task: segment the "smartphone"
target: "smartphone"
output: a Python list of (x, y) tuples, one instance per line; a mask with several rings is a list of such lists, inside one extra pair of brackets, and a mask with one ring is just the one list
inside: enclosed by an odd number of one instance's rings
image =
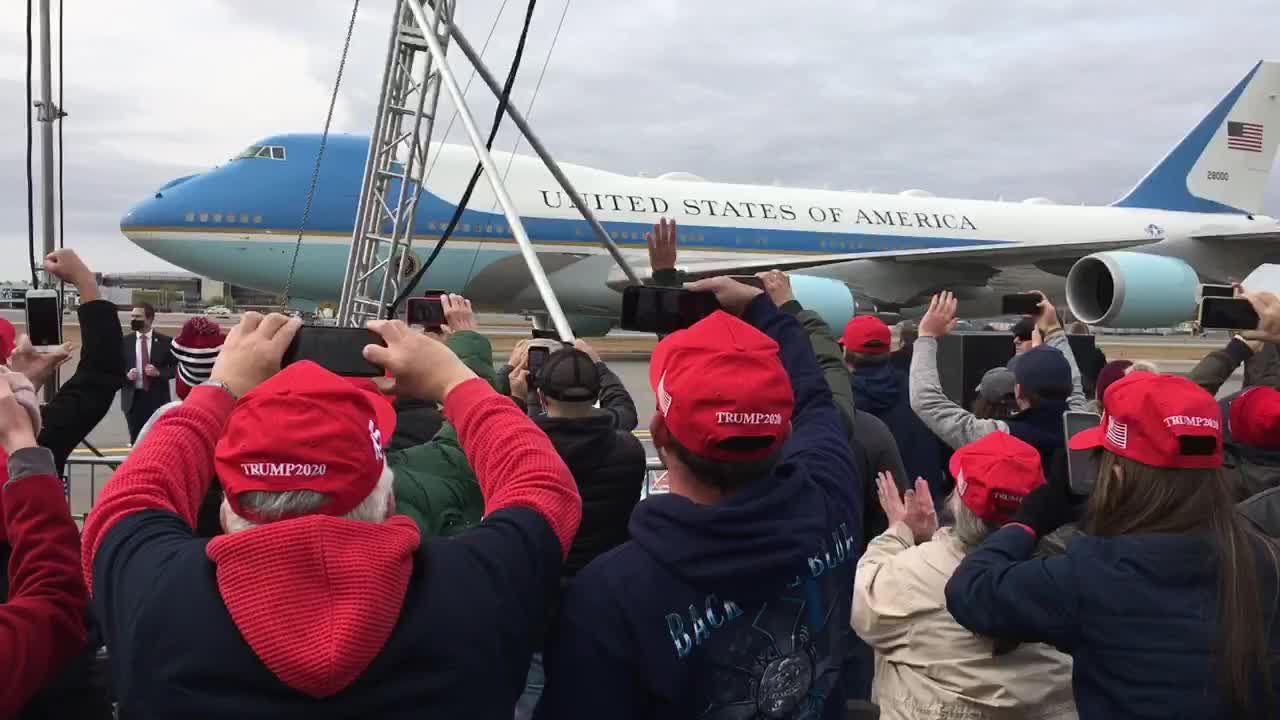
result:
[(1222, 297), (1206, 297), (1201, 301), (1198, 320), (1200, 327), (1207, 329), (1251, 330), (1258, 328), (1259, 318), (1252, 304), (1246, 298)]
[(282, 360), (282, 367), (303, 360), (310, 360), (338, 375), (349, 377), (379, 377), (384, 375), (384, 369), (364, 359), (362, 352), (366, 345), (372, 344), (385, 346), (385, 342), (380, 335), (368, 329), (311, 325), (304, 325), (298, 331)]
[(765, 287), (763, 279), (753, 275), (731, 275), (730, 279), (743, 284), (763, 290), (765, 290)]
[(527, 361), (528, 377), (528, 386), (530, 390), (535, 389), (537, 384), (537, 378), (550, 353), (550, 348), (543, 346), (530, 346), (528, 349)]
[(438, 332), (446, 322), (441, 297), (444, 291), (428, 291), (421, 297), (412, 297), (407, 300), (407, 323), (412, 326), (421, 326), (432, 332)]
[(1200, 298), (1217, 297), (1223, 297), (1230, 298), (1235, 297), (1235, 288), (1230, 285), (1222, 285), (1206, 284), (1200, 286)]
[(26, 323), (27, 333), (36, 352), (51, 352), (62, 346), (61, 317), (59, 305), (58, 291), (53, 289), (45, 290), (29, 290), (25, 297)]
[(532, 338), (537, 339), (560, 341), (560, 336), (556, 328), (544, 329), (532, 328)]
[(620, 327), (625, 330), (661, 334), (668, 334), (688, 327), (718, 310), (720, 306), (712, 292), (696, 292), (681, 288), (633, 285), (624, 288)]
[(1002, 296), (1002, 314), (1007, 315), (1038, 316), (1041, 312), (1040, 304), (1045, 299), (1038, 293), (1020, 293), (1016, 294), (1006, 294)]
[[(1099, 469), (1099, 454), (1096, 449), (1078, 450), (1067, 449), (1067, 459), (1070, 491), (1076, 496), (1087, 496), (1091, 493), (1096, 482)], [(1097, 427), (1101, 422), (1101, 416), (1091, 413), (1070, 411), (1063, 414), (1064, 436), (1069, 448), (1070, 439), (1080, 432)]]

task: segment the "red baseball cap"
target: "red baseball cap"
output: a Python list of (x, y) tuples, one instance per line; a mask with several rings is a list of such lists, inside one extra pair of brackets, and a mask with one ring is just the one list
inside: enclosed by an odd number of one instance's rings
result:
[(16, 330), (14, 325), (9, 321), (0, 317), (0, 363), (6, 363), (15, 348), (16, 342)]
[(1280, 449), (1280, 391), (1268, 386), (1257, 386), (1246, 390), (1232, 401), (1229, 408), (1229, 429), (1234, 440), (1245, 445), (1268, 450)]
[(1214, 468), (1222, 465), (1222, 415), (1220, 406), (1209, 393), (1184, 377), (1135, 371), (1108, 387), (1106, 394), (1103, 421), (1098, 427), (1078, 433), (1070, 439), (1069, 447), (1074, 450), (1103, 448), (1115, 454), (1150, 466), (1166, 468)]
[[(723, 311), (718, 311), (690, 327), (665, 337), (651, 355), (650, 380), (667, 427), (683, 447), (702, 457), (726, 462), (767, 458), (788, 438), (795, 402), (789, 377), (781, 362), (777, 343), (754, 327)], [(769, 442), (747, 449), (725, 446), (727, 440), (743, 438), (761, 439)]]
[(384, 469), (384, 447), (395, 430), (395, 412), (388, 402), (307, 360), (292, 364), (239, 399), (215, 451), (215, 467), (230, 506), (238, 515), (254, 521), (239, 504), (240, 494), (253, 491), (282, 492), (293, 490), (307, 490), (329, 494), (333, 500), (316, 513), (341, 517), (355, 508), (375, 489)]
[(1026, 496), (1033, 490), (1046, 482), (1039, 452), (1029, 444), (1004, 432), (994, 432), (957, 450), (951, 457), (949, 468), (957, 483), (957, 490), (964, 505), (989, 524), (1001, 525), (1007, 522), (1020, 507)]
[(876, 354), (889, 352), (891, 344), (891, 332), (888, 326), (876, 316), (870, 315), (863, 315), (852, 318), (846, 326), (842, 339), (842, 344), (846, 350), (859, 353)]

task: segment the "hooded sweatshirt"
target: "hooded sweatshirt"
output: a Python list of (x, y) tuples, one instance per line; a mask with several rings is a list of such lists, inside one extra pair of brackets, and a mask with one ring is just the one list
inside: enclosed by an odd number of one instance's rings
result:
[(415, 523), (399, 515), (377, 524), (315, 514), (279, 521), (210, 540), (192, 536), (195, 513), (211, 479), (215, 443), (236, 402), (222, 388), (196, 387), (185, 404), (167, 413), (108, 483), (84, 530), (84, 571), (107, 634), (122, 717), (278, 718), (508, 718), (522, 688), (536, 634), (558, 587), (560, 564), (579, 522), (580, 502), (568, 471), (542, 433), (483, 381), (476, 378), (451, 391), (444, 408), (473, 464), (487, 503), (485, 521), (458, 538), (422, 541)]
[(943, 462), (945, 447), (936, 435), (912, 410), (907, 375), (889, 363), (860, 367), (854, 370), (852, 378), (856, 407), (877, 417), (887, 425), (896, 442), (905, 466), (908, 482), (920, 476), (927, 481), (937, 501), (947, 483)]
[(763, 298), (752, 302), (743, 318), (777, 340), (796, 398), (792, 433), (772, 474), (711, 505), (700, 505), (676, 494), (653, 496), (638, 505), (629, 523), (632, 540), (597, 558), (572, 581), (563, 597), (557, 645), (549, 659), (549, 678), (542, 709), (547, 718), (661, 718), (738, 717), (743, 708), (758, 708), (758, 716), (778, 718), (844, 718), (845, 706), (841, 677), (853, 570), (861, 540), (861, 482), (842, 423), (804, 333), (796, 321)]

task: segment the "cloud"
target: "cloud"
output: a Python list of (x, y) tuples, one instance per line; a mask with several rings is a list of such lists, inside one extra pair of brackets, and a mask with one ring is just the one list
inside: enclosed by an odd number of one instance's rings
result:
[[(763, 0), (654, 0), (641, 11), (615, 3), (576, 1), (571, 7), (533, 111), (533, 125), (561, 159), (623, 173), (693, 172), (713, 180), (892, 192), (918, 186), (942, 195), (990, 199), (1046, 196), (1064, 203), (1106, 203), (1121, 195), (1186, 133), (1255, 61), (1273, 50), (1280, 9), (1272, 0), (1239, 0), (1229, 13), (1204, 2), (957, 2), (905, 3), (817, 0), (783, 6)], [(116, 224), (127, 208), (169, 179), (219, 163), (256, 138), (285, 130), (320, 129), (352, 4), (342, 1), (136, 0), (131, 3), (76, 5), (66, 21), (66, 193), (68, 234), (100, 268), (114, 270), (165, 266), (120, 238)], [(364, 132), (372, 122), (390, 24), (391, 0), (364, 0), (333, 125), (336, 130)], [(8, 113), (0, 119), (0, 234), (6, 278), (25, 247), (24, 131), (19, 113)], [(564, 4), (539, 2), (514, 98), (527, 107)], [(23, 43), (21, 2), (0, 7), (0, 92), (22, 98)], [(508, 0), (485, 58), (504, 77), (526, 3)], [(468, 0), (458, 19), (476, 46), (485, 41), (501, 1)], [(477, 80), (469, 96), (478, 119), (487, 127), (495, 104)], [(1280, 213), (1280, 183), (1271, 183), (1269, 212)], [(507, 129), (497, 146), (509, 150), (516, 137)], [(441, 119), (453, 115), (448, 100), (441, 100)], [(465, 141), (456, 124), (449, 140)]]

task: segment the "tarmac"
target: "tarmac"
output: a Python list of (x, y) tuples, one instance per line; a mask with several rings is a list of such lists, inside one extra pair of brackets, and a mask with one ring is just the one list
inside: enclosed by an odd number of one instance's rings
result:
[[(589, 339), (631, 393), (640, 417), (640, 429), (636, 432), (651, 457), (655, 455), (647, 431), (648, 420), (655, 408), (654, 395), (649, 385), (648, 358), (657, 340), (653, 336), (634, 333), (615, 332), (604, 338)], [(1098, 343), (1110, 359), (1152, 360), (1165, 372), (1185, 374), (1208, 352), (1225, 344), (1225, 338), (1204, 339), (1185, 336), (1144, 336), (1100, 336)], [(95, 459), (91, 451), (84, 449), (75, 453), (70, 476), (69, 491), (74, 513), (83, 515), (110, 474), (110, 467)], [(503, 365), (517, 340), (528, 337), (528, 325), (515, 316), (482, 316), (481, 329), (493, 342), (495, 365)], [(88, 437), (88, 442), (105, 455), (117, 460), (129, 451), (127, 429), (123, 413), (117, 404)], [(156, 329), (162, 333), (174, 335), (188, 316), (158, 314)], [(64, 327), (65, 340), (79, 344), (79, 329), (72, 315)], [(1242, 375), (1238, 371), (1223, 389), (1223, 394), (1239, 390)], [(14, 321), (21, 333), (22, 312), (0, 311), (0, 315)], [(74, 372), (76, 357), (63, 367), (63, 379)], [(224, 325), (234, 325), (235, 319), (218, 319)], [(127, 316), (122, 314), (123, 322), (127, 326)]]

